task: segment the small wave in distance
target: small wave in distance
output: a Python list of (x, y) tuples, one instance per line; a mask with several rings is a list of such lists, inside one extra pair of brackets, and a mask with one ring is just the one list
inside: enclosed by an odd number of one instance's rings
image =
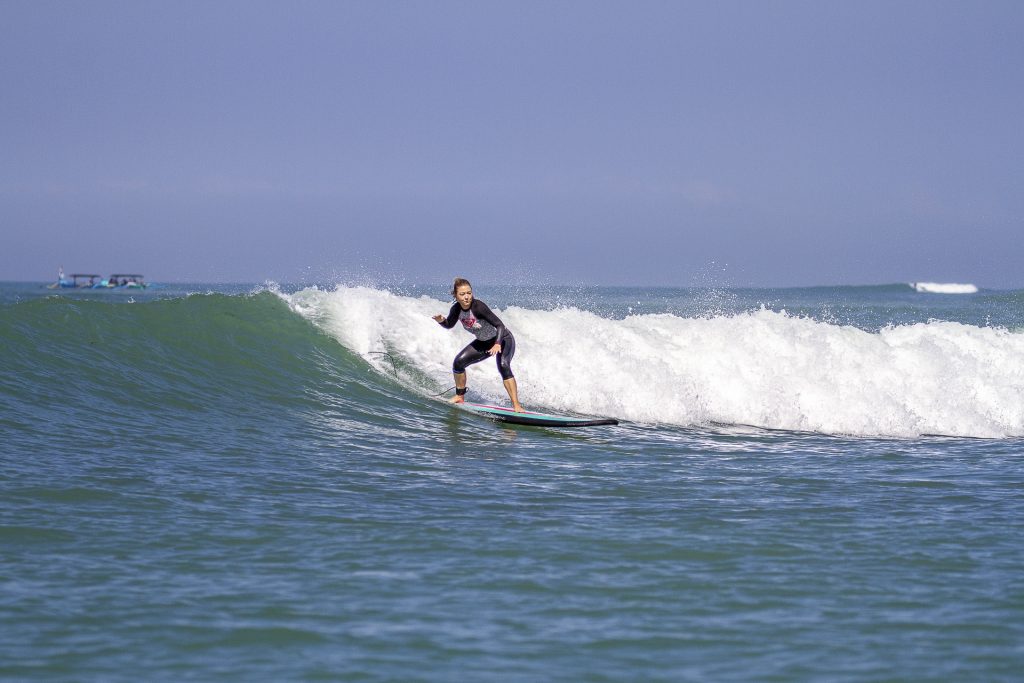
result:
[(925, 293), (948, 294), (972, 294), (976, 293), (980, 290), (976, 285), (968, 283), (944, 283), (922, 282), (909, 283), (918, 292)]

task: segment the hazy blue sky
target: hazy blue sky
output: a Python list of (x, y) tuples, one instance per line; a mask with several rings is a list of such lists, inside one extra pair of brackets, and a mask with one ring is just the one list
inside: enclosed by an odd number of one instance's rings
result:
[(549, 283), (779, 285), (880, 283), (927, 280), (1006, 288), (1024, 286), (1024, 2), (943, 1), (743, 2), (255, 2), (0, 0), (0, 280), (52, 280), (59, 263), (69, 271), (141, 271), (155, 281), (303, 281), (369, 277), (431, 283), (461, 274), (481, 282), (536, 280)]

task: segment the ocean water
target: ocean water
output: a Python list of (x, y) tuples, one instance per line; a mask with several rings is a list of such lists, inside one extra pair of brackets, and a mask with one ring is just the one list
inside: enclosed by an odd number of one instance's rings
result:
[[(564, 430), (500, 425), (448, 406), (451, 360), (470, 335), (441, 329), (429, 317), (449, 307), (445, 286), (163, 286), (140, 292), (52, 292), (37, 284), (5, 283), (0, 295), (0, 680), (691, 681), (1013, 681), (1024, 667), (1024, 292), (893, 285), (772, 290), (476, 286), (518, 338), (514, 367), (526, 408), (617, 417), (619, 426)], [(491, 362), (470, 368), (470, 399), (507, 401)]]

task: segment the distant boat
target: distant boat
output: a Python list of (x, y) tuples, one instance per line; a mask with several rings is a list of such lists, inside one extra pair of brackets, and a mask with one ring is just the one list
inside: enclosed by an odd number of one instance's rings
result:
[(145, 282), (143, 274), (112, 274), (107, 279), (98, 274), (73, 274), (66, 278), (61, 270), (57, 283), (48, 284), (49, 289), (95, 289), (99, 290), (114, 289), (130, 289), (139, 290), (146, 289), (149, 285)]
[(61, 272), (57, 282), (48, 285), (49, 289), (68, 288), (74, 288), (78, 289), (85, 288), (91, 288), (98, 285), (97, 279), (102, 282), (102, 276), (98, 274), (70, 274), (70, 279)]
[(133, 289), (145, 289), (148, 285), (144, 280), (143, 274), (113, 274), (99, 286), (110, 288)]

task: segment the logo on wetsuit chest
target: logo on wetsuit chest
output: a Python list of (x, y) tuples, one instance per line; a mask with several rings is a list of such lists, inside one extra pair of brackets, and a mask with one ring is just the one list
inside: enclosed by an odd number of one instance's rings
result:
[(465, 329), (470, 330), (481, 329), (482, 326), (472, 313), (471, 311), (459, 317)]

